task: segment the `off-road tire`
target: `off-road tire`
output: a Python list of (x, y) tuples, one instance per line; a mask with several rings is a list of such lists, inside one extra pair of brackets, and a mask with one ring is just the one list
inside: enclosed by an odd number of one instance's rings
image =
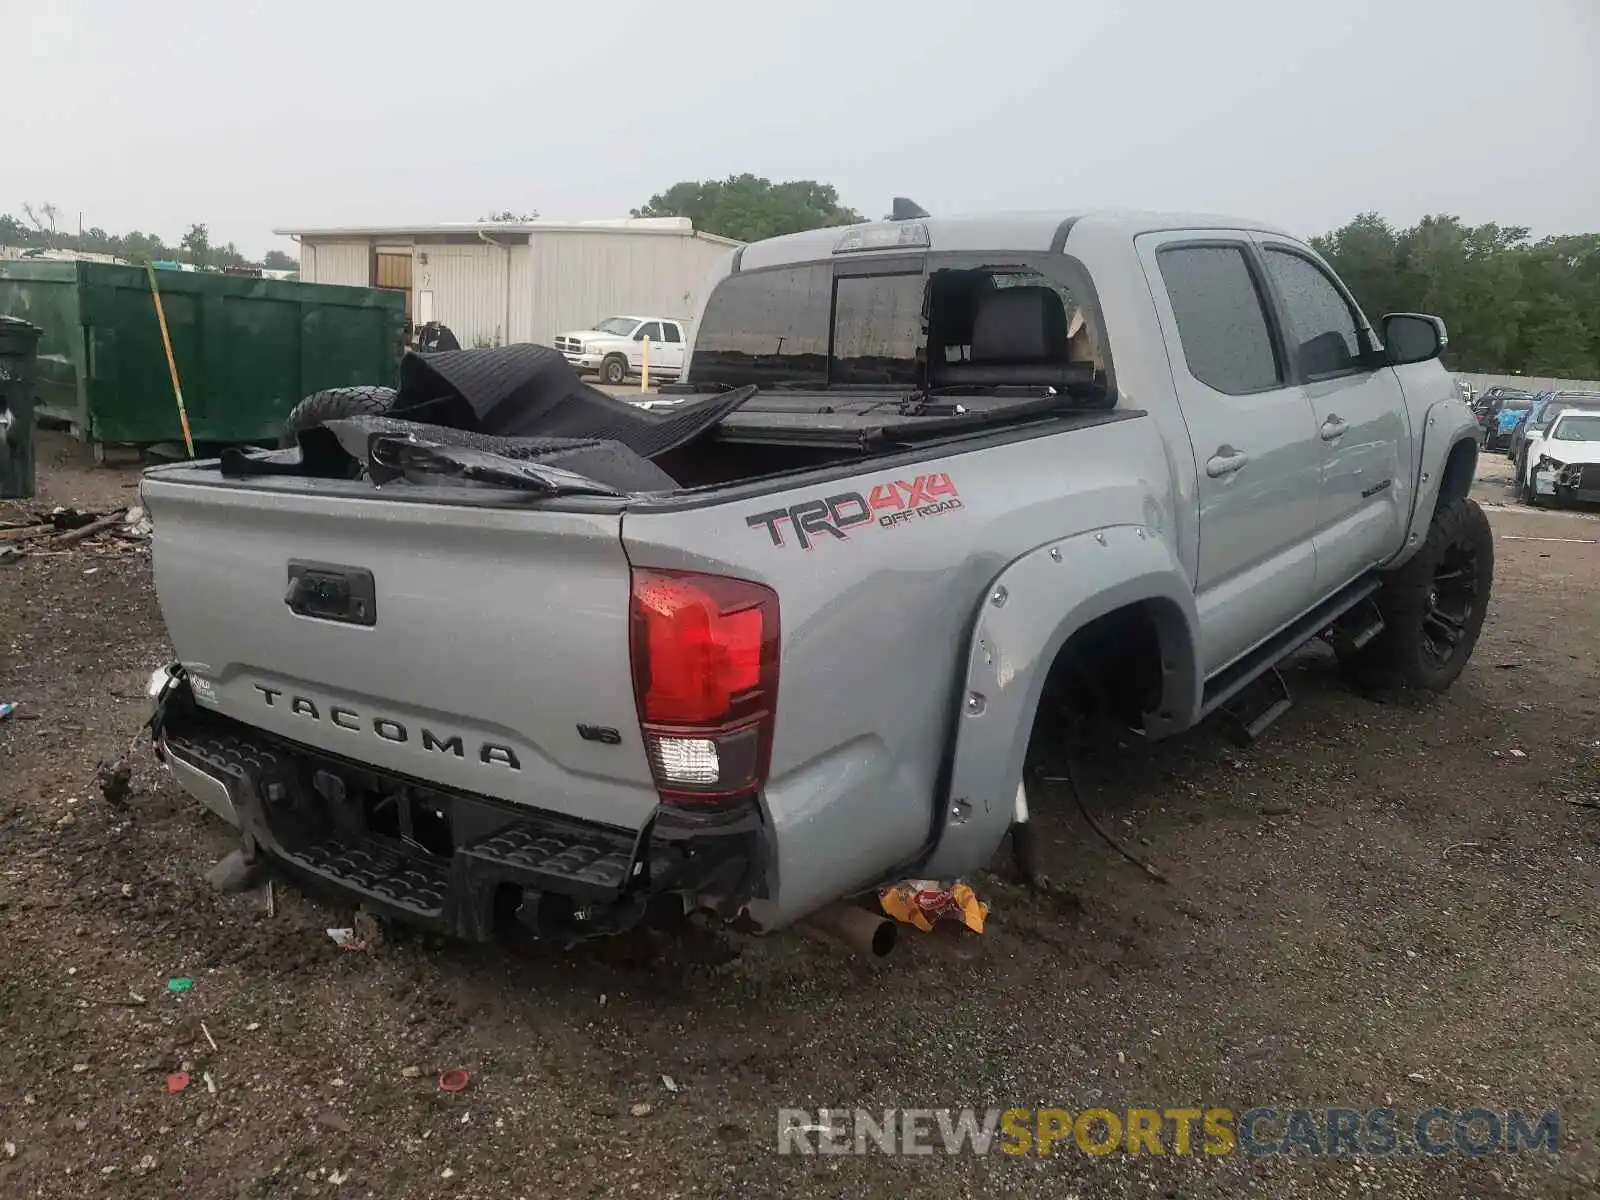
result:
[(628, 359), (621, 355), (611, 355), (603, 360), (599, 372), (602, 381), (613, 386), (619, 386), (625, 382), (628, 372)]
[(1436, 692), (1447, 690), (1463, 670), (1474, 649), (1484, 621), (1493, 580), (1494, 542), (1488, 519), (1476, 502), (1462, 496), (1439, 504), (1422, 545), (1407, 562), (1387, 577), (1375, 600), (1386, 625), (1380, 635), (1358, 651), (1341, 656), (1343, 662), (1365, 685), (1400, 686)]
[(392, 388), (380, 386), (361, 386), (329, 389), (310, 394), (296, 404), (286, 419), (280, 445), (287, 447), (295, 445), (299, 434), (331, 420), (353, 416), (379, 416), (387, 413), (395, 402), (396, 392)]

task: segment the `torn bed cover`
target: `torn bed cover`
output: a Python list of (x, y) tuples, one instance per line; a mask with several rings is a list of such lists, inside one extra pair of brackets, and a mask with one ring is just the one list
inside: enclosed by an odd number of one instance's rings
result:
[(678, 486), (674, 479), (655, 464), (617, 441), (576, 437), (498, 437), (384, 417), (365, 416), (335, 419), (302, 437), (302, 449), (307, 461), (341, 455), (364, 465), (369, 478), (378, 486), (402, 477), (410, 482), (465, 481), (567, 494), (614, 494), (666, 491)]
[(538, 345), (425, 354), (407, 353), (402, 361), (401, 386), (388, 416), (363, 415), (332, 419), (299, 434), (300, 462), (294, 465), (236, 454), (224, 455), (223, 473), (240, 475), (286, 473), (345, 478), (363, 474), (378, 486), (401, 478), (410, 483), (466, 483), (544, 493), (613, 495), (673, 490), (678, 482), (650, 461), (703, 435), (757, 392), (753, 385), (661, 409), (645, 409), (584, 385), (559, 353)]
[(421, 355), (409, 352), (401, 363), (401, 385), (390, 415), (402, 419), (498, 437), (565, 437), (617, 442), (641, 457), (653, 458), (694, 440), (748, 400), (758, 389), (748, 386), (660, 409), (647, 409), (609, 395), (582, 382), (560, 353), (543, 345), (521, 344), (504, 347)]

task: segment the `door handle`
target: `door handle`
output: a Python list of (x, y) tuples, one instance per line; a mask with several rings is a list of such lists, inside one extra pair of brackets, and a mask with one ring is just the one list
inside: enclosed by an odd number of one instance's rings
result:
[(1348, 424), (1335, 414), (1329, 414), (1321, 426), (1319, 431), (1321, 439), (1325, 441), (1332, 441), (1343, 435), (1349, 428)]
[(1212, 478), (1220, 478), (1236, 472), (1246, 465), (1249, 460), (1247, 455), (1228, 445), (1224, 445), (1206, 462), (1206, 474)]

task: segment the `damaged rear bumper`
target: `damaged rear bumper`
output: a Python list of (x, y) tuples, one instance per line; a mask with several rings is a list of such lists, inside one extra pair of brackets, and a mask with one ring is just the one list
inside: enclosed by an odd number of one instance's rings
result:
[(240, 831), (247, 850), (266, 856), (294, 877), (336, 892), (386, 916), (475, 940), (517, 930), (562, 942), (620, 932), (640, 921), (659, 901), (682, 910), (686, 903), (709, 905), (729, 919), (758, 891), (767, 855), (758, 804), (702, 814), (661, 807), (642, 831), (613, 827), (456, 791), (388, 773), (268, 734), (196, 705), (182, 669), (165, 669), (151, 677), (152, 733), (158, 755), (185, 790)]

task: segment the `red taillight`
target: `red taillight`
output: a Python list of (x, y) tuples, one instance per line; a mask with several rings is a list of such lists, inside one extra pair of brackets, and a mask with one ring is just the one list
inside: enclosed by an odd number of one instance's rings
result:
[(637, 705), (649, 758), (663, 802), (679, 804), (713, 803), (752, 792), (765, 782), (770, 756), (778, 676), (778, 598), (772, 590), (754, 582), (694, 572), (635, 569), (632, 574), (631, 647)]

